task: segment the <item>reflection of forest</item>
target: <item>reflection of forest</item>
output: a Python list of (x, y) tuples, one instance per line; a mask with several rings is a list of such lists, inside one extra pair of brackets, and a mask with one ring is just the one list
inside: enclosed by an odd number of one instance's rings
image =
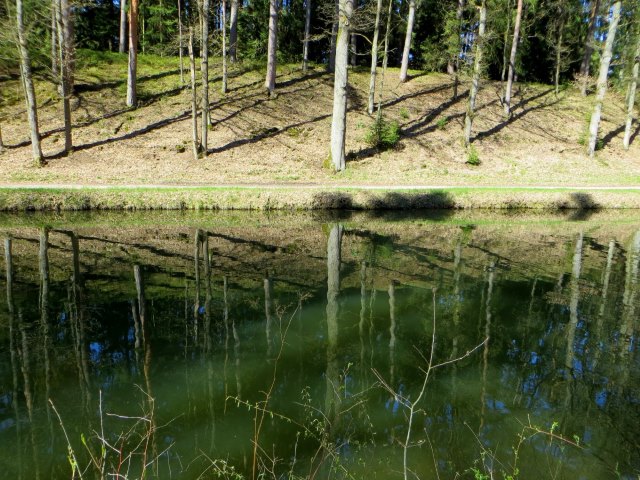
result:
[[(308, 387), (330, 439), (340, 445), (352, 438), (374, 451), (400, 448), (404, 419), (388, 393), (375, 387), (374, 367), (392, 387), (407, 396), (420, 384), (420, 365), (431, 338), (431, 288), (437, 287), (437, 357), (439, 362), (460, 356), (488, 337), (487, 344), (472, 357), (435, 375), (414, 440), (425, 447), (411, 453), (417, 471), (425, 474), (434, 468), (425, 446), (431, 444), (442, 472), (455, 473), (469, 467), (478, 454), (478, 441), (493, 446), (498, 454), (508, 456), (520, 422), (530, 415), (542, 426), (560, 423), (559, 434), (579, 437), (589, 448), (584, 452), (549, 452), (541, 439), (529, 453), (528, 467), (533, 469), (541, 455), (569, 459), (558, 478), (575, 478), (575, 474), (608, 475), (616, 465), (624, 474), (640, 468), (640, 448), (635, 433), (639, 427), (638, 290), (640, 263), (640, 231), (628, 224), (584, 227), (580, 224), (519, 226), (388, 223), (378, 222), (316, 224), (312, 229), (268, 225), (255, 229), (228, 227), (117, 229), (6, 229), (4, 245), (6, 295), (0, 301), (1, 382), (0, 439), (11, 446), (0, 462), (12, 461), (12, 470), (34, 478), (65, 477), (65, 447), (55, 456), (48, 455), (63, 439), (48, 397), (55, 402), (76, 438), (98, 428), (96, 409), (100, 391), (110, 392), (110, 410), (158, 412), (170, 433), (154, 435), (162, 421), (150, 418), (148, 455), (160, 455), (169, 437), (189, 442), (189, 450), (229, 456), (246, 468), (251, 462), (252, 413), (241, 414), (229, 398), (252, 402), (265, 391), (283, 341), (287, 345), (270, 407), (294, 416), (302, 389)], [(310, 295), (285, 340), (283, 331), (300, 293)], [(282, 438), (294, 430), (271, 419), (267, 439)], [(280, 455), (292, 452), (289, 438)]]

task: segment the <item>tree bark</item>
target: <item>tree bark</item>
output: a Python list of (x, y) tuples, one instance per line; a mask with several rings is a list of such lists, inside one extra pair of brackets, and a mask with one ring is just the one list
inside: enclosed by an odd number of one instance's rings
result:
[(59, 91), (63, 105), (63, 112), (65, 141), (63, 153), (66, 155), (72, 150), (71, 113), (70, 104), (70, 67), (71, 60), (69, 51), (71, 47), (71, 39), (67, 37), (69, 30), (69, 8), (67, 0), (56, 0), (56, 13), (58, 37), (59, 73)]
[(227, 74), (227, 48), (226, 37), (227, 33), (226, 26), (226, 0), (222, 0), (222, 10), (221, 14), (222, 30), (222, 72), (221, 93), (226, 95), (227, 89)]
[(505, 92), (504, 105), (504, 112), (506, 117), (509, 118), (511, 114), (511, 100), (515, 69), (515, 65), (519, 40), (522, 15), (523, 5), (523, 0), (518, 0), (516, 17), (515, 21), (513, 38), (508, 69), (507, 84)]
[(341, 171), (345, 169), (345, 146), (347, 99), (348, 77), (349, 26), (353, 5), (353, 0), (340, 0), (339, 7), (339, 25), (336, 40), (336, 59), (334, 79), (334, 94), (332, 124), (331, 135), (331, 157), (333, 166), (336, 171)]
[(23, 11), (23, 5), (22, 0), (16, 0), (16, 16), (19, 52), (20, 56), (20, 66), (22, 81), (25, 93), (26, 106), (30, 131), (33, 158), (38, 165), (43, 166), (46, 164), (43, 157), (40, 141), (40, 136), (38, 124), (37, 104), (31, 69), (30, 57), (28, 52), (26, 39), (24, 30)]
[(370, 116), (373, 113), (375, 100), (375, 92), (377, 71), (378, 55), (379, 30), (382, 4), (382, 0), (377, 0), (376, 13), (376, 17), (373, 36), (371, 55), (371, 68), (369, 89), (368, 104), (367, 110)]
[(231, 0), (230, 15), (230, 24), (229, 55), (231, 63), (237, 63), (237, 32), (238, 10), (238, 0)]
[(635, 99), (640, 71), (640, 27), (638, 33), (637, 43), (631, 81), (629, 85), (628, 100), (627, 115), (625, 127), (624, 141), (623, 142), (625, 150), (628, 150), (630, 146), (631, 135), (634, 112)]
[(183, 50), (183, 31), (181, 5), (181, 0), (177, 0), (178, 14), (178, 18), (179, 52), (180, 74), (180, 81), (183, 86), (185, 82), (184, 77)]
[(412, 38), (412, 33), (414, 24), (416, 5), (416, 0), (409, 0), (409, 8), (406, 32), (400, 72), (399, 76), (400, 82), (405, 82), (407, 79), (407, 74), (409, 59), (410, 50)]
[(506, 79), (506, 75), (508, 66), (508, 59), (507, 55), (508, 49), (508, 41), (509, 33), (511, 29), (511, 8), (512, 10), (511, 0), (507, 0), (507, 24), (504, 32), (503, 39), (502, 69), (501, 74), (501, 82), (504, 83)]
[(475, 115), (475, 106), (477, 95), (479, 88), (480, 79), (482, 68), (482, 58), (483, 54), (486, 28), (487, 14), (486, 0), (483, 0), (480, 7), (480, 17), (478, 35), (476, 42), (476, 49), (474, 63), (474, 69), (471, 88), (470, 90), (468, 106), (465, 117), (464, 139), (466, 147), (470, 145), (470, 141), (472, 129), (473, 119)]
[(563, 15), (560, 22), (556, 47), (556, 55), (555, 76), (554, 80), (555, 86), (555, 91), (556, 97), (559, 93), (560, 81), (562, 58), (563, 39), (565, 24), (565, 19)]
[(57, 0), (51, 0), (51, 57), (52, 77), (57, 78), (59, 74), (58, 67), (58, 43), (57, 20)]
[(587, 95), (588, 78), (590, 73), (591, 58), (594, 50), (595, 32), (600, 5), (600, 0), (592, 0), (592, 8), (589, 20), (589, 24), (585, 44), (585, 48), (580, 70), (580, 74), (582, 78), (581, 88), (581, 92), (583, 96)]
[(613, 4), (613, 14), (609, 25), (607, 37), (603, 53), (601, 58), (599, 74), (597, 82), (597, 90), (594, 108), (591, 118), (589, 130), (589, 142), (587, 152), (591, 158), (595, 155), (598, 137), (599, 126), (604, 98), (606, 94), (609, 69), (613, 52), (613, 48), (616, 34), (621, 15), (621, 0), (616, 0)]
[(127, 91), (127, 96), (126, 105), (129, 107), (135, 107), (137, 103), (136, 81), (137, 71), (138, 25), (138, 0), (131, 0), (129, 12), (129, 51), (128, 68)]
[(308, 66), (308, 57), (309, 39), (310, 34), (311, 14), (311, 0), (305, 0), (305, 30), (303, 44), (303, 72), (307, 74)]
[(268, 95), (272, 95), (275, 88), (276, 76), (277, 48), (277, 33), (278, 11), (278, 0), (269, 0), (269, 7), (268, 47), (267, 58), (267, 67), (265, 83), (265, 87), (268, 91)]
[[(127, 21), (126, 8), (126, 0), (120, 0), (120, 16), (119, 39), (119, 53), (125, 53), (126, 45), (126, 25)], [(180, 0), (177, 1), (180, 2)]]
[(453, 67), (454, 84), (453, 89), (453, 98), (457, 99), (458, 97), (459, 77), (461, 46), (462, 20), (464, 12), (465, 4), (465, 0), (458, 0), (458, 5), (456, 14), (457, 24), (457, 48), (455, 60), (452, 65), (451, 59), (449, 62), (448, 70), (451, 75), (451, 67)]
[(198, 136), (197, 104), (196, 77), (196, 70), (193, 45), (194, 41), (193, 27), (189, 27), (189, 39), (188, 48), (190, 67), (191, 97), (192, 123), (192, 148), (194, 160), (198, 159), (199, 152), (201, 147)]
[(208, 63), (209, 16), (210, 0), (199, 0), (202, 36), (201, 41), (201, 60), (202, 92), (202, 105), (201, 146), (202, 156), (206, 158), (208, 154), (208, 138), (209, 116), (209, 106)]
[(336, 55), (336, 45), (338, 29), (339, 17), (339, 0), (334, 0), (334, 6), (335, 8), (331, 34), (330, 43), (329, 59), (328, 70), (333, 73), (335, 69)]
[[(340, 282), (341, 248), (341, 243), (343, 232), (343, 226), (337, 224), (332, 226), (329, 236), (327, 248), (327, 304), (326, 308), (327, 326), (327, 361), (326, 382), (325, 413), (335, 429), (335, 422), (340, 404), (340, 395), (335, 394), (339, 379), (339, 374), (337, 362), (340, 304), (339, 305)], [(347, 37), (345, 43), (349, 42)]]
[(357, 65), (357, 37), (353, 32), (350, 36), (350, 65), (354, 67)]

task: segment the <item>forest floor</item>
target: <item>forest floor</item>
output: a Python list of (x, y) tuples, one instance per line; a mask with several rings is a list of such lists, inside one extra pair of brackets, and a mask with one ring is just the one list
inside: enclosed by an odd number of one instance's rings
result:
[(461, 138), (469, 85), (465, 78), (454, 100), (452, 77), (442, 74), (415, 74), (406, 84), (397, 82), (398, 70), (389, 68), (384, 79), (383, 110), (386, 119), (399, 122), (402, 137), (395, 149), (381, 152), (371, 148), (364, 139), (375, 119), (366, 113), (369, 72), (365, 66), (351, 70), (346, 149), (348, 153), (347, 170), (338, 174), (327, 168), (334, 78), (319, 66), (304, 75), (298, 65), (279, 66), (275, 98), (268, 98), (263, 87), (264, 67), (253, 63), (231, 65), (228, 91), (224, 96), (220, 92), (220, 65), (212, 62), (210, 94), (212, 123), (209, 133), (209, 157), (194, 161), (191, 151), (190, 90), (181, 83), (178, 58), (141, 55), (139, 61), (139, 107), (135, 110), (125, 108), (126, 78), (126, 55), (79, 51), (74, 96), (72, 100), (74, 152), (65, 158), (60, 155), (63, 140), (61, 104), (54, 85), (42, 78), (37, 80), (40, 123), (47, 166), (41, 169), (32, 162), (26, 118), (19, 79), (1, 79), (3, 137), (7, 148), (0, 158), (0, 185), (19, 185), (206, 186), (384, 186), (390, 189), (401, 186), (516, 187), (534, 186), (571, 187), (632, 187), (640, 184), (640, 126), (636, 124), (632, 147), (628, 152), (622, 148), (625, 109), (623, 97), (611, 90), (605, 103), (601, 132), (601, 148), (593, 160), (585, 155), (585, 133), (594, 97), (582, 98), (577, 90), (567, 85), (557, 97), (551, 85), (516, 84), (512, 119), (505, 121), (500, 100), (501, 83), (487, 81), (482, 84), (474, 126), (473, 146), (482, 164), (476, 166), (467, 165), (468, 153)]

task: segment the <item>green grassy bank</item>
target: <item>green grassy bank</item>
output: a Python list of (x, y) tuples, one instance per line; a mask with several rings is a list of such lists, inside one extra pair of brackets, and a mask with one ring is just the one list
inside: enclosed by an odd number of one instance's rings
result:
[(295, 187), (285, 186), (251, 187), (228, 186), (212, 187), (159, 187), (155, 186), (127, 187), (118, 186), (98, 187), (19, 187), (0, 187), (0, 211), (67, 211), (90, 210), (324, 210), (341, 209), (345, 210), (414, 209), (529, 209), (545, 211), (556, 211), (570, 209), (596, 210), (601, 209), (640, 209), (640, 189), (585, 189), (447, 187), (439, 188), (391, 188), (387, 189), (362, 187)]

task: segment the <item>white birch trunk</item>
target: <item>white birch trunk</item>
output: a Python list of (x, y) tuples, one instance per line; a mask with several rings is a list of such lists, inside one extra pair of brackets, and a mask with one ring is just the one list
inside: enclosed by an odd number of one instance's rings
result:
[(613, 4), (613, 13), (610, 22), (606, 41), (601, 59), (600, 67), (596, 90), (597, 90), (594, 108), (591, 118), (589, 129), (589, 140), (587, 153), (592, 158), (595, 154), (596, 149), (603, 102), (607, 91), (608, 76), (617, 29), (621, 15), (621, 0), (616, 0)]
[(328, 70), (333, 73), (335, 69), (336, 53), (336, 44), (338, 28), (339, 8), (339, 0), (334, 0), (334, 4), (335, 8), (331, 34), (330, 44), (329, 61)]
[(278, 0), (269, 0), (269, 23), (268, 40), (267, 67), (265, 85), (269, 95), (272, 95), (275, 88), (276, 74), (277, 50), (277, 32), (278, 10)]
[(334, 97), (331, 136), (331, 157), (333, 166), (336, 171), (340, 171), (344, 170), (346, 165), (345, 154), (346, 119), (347, 105), (348, 69), (349, 37), (349, 24), (353, 6), (353, 0), (340, 0), (339, 7), (339, 22), (336, 40), (335, 73), (334, 76)]
[(126, 26), (127, 22), (126, 7), (126, 0), (120, 0), (120, 16), (119, 39), (119, 53), (125, 53), (126, 45)]
[(303, 72), (307, 74), (308, 66), (308, 58), (309, 38), (310, 34), (311, 14), (311, 0), (305, 0), (305, 31), (303, 45)]
[(183, 50), (183, 34), (182, 23), (181, 0), (177, 0), (178, 13), (179, 45), (179, 53), (180, 75), (180, 81), (183, 86), (185, 82), (184, 77)]
[(563, 38), (565, 23), (565, 19), (562, 17), (560, 27), (559, 25), (558, 40), (556, 46), (556, 53), (555, 84), (555, 93), (556, 97), (559, 94), (560, 80), (562, 60)]
[(377, 0), (376, 13), (376, 17), (372, 44), (371, 57), (371, 68), (369, 89), (368, 104), (367, 111), (370, 115), (373, 113), (375, 101), (375, 92), (377, 71), (378, 55), (379, 30), (382, 4), (382, 0)]
[(640, 70), (640, 28), (638, 34), (637, 45), (635, 53), (635, 58), (631, 81), (629, 85), (628, 100), (627, 115), (625, 129), (624, 140), (623, 142), (625, 150), (628, 150), (630, 146), (631, 134), (634, 112), (635, 99)]
[(409, 8), (406, 32), (400, 72), (399, 76), (400, 82), (405, 82), (407, 79), (407, 75), (409, 59), (410, 50), (412, 38), (412, 33), (414, 24), (416, 5), (416, 0), (409, 0)]
[(65, 32), (69, 32), (64, 20), (66, 16), (68, 24), (69, 9), (67, 0), (56, 0), (56, 14), (58, 37), (59, 75), (59, 91), (63, 105), (63, 112), (65, 141), (63, 153), (68, 154), (72, 149), (71, 116), (70, 102), (69, 73), (70, 66), (69, 43), (69, 39), (65, 38)]
[(511, 100), (515, 69), (515, 65), (519, 40), (522, 15), (523, 5), (523, 0), (518, 0), (516, 17), (515, 21), (513, 38), (508, 68), (507, 82), (504, 100), (504, 112), (506, 117), (509, 118), (511, 114)]
[(474, 63), (474, 69), (471, 88), (470, 90), (468, 107), (465, 117), (464, 138), (466, 146), (469, 146), (471, 136), (473, 120), (475, 113), (475, 106), (477, 95), (479, 88), (480, 79), (482, 68), (482, 59), (484, 46), (486, 26), (487, 16), (486, 0), (483, 0), (480, 9), (480, 18), (478, 34), (476, 41), (476, 49)]
[(238, 10), (238, 0), (231, 0), (230, 13), (230, 36), (229, 55), (231, 63), (236, 63), (237, 59), (237, 32)]
[(208, 137), (209, 115), (209, 97), (208, 66), (209, 12), (210, 6), (210, 0), (200, 0), (200, 14), (202, 35), (201, 42), (201, 65), (202, 87), (203, 92), (202, 96), (201, 146), (203, 158), (208, 155)]
[[(458, 29), (457, 31), (458, 37), (457, 44), (457, 48), (455, 60), (453, 63), (453, 73), (454, 79), (453, 94), (453, 98), (458, 99), (459, 74), (460, 67), (461, 43), (460, 37), (462, 30), (462, 21), (464, 12), (465, 4), (465, 0), (458, 0), (458, 5), (456, 15)], [(451, 59), (449, 62), (448, 70), (451, 75)]]
[(137, 60), (138, 26), (138, 0), (131, 0), (129, 12), (129, 46), (128, 67), (127, 90), (127, 98), (126, 103), (128, 107), (135, 107), (137, 103), (136, 80), (137, 82)]
[(23, 12), (23, 5), (22, 0), (16, 0), (16, 16), (19, 52), (20, 56), (20, 68), (23, 86), (25, 91), (26, 106), (30, 131), (33, 156), (36, 163), (41, 166), (46, 164), (43, 157), (40, 141), (40, 136), (38, 124), (37, 105), (31, 69), (30, 58), (27, 47), (24, 29)]

